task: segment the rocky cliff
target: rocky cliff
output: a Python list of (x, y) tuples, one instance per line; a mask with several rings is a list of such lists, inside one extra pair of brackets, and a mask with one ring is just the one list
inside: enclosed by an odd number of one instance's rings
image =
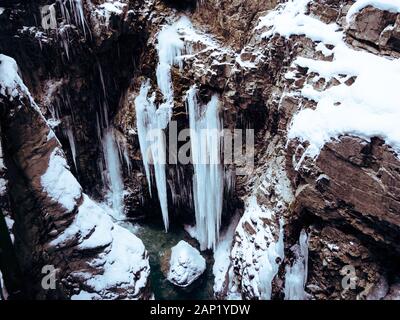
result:
[[(17, 1), (0, 5), (0, 96), (1, 128), (0, 205), (14, 242), (8, 259), (19, 268), (10, 268), (11, 262), (0, 264), (9, 297), (22, 295), (30, 298), (145, 299), (151, 297), (148, 256), (143, 244), (136, 236), (120, 226), (120, 220), (164, 223), (166, 227), (185, 229), (197, 240), (203, 252), (214, 252), (214, 297), (220, 299), (394, 299), (399, 297), (400, 172), (399, 93), (397, 86), (400, 80), (400, 5), (398, 1), (330, 0), (248, 1), (87, 0)], [(224, 134), (240, 129), (254, 134), (254, 144), (242, 149), (250, 158), (232, 163), (222, 156), (216, 170), (171, 161), (179, 155), (170, 142), (173, 132), (199, 128), (224, 128)], [(57, 271), (57, 290), (44, 290), (41, 284), (44, 265), (54, 265)], [(162, 130), (169, 143), (160, 138), (147, 155), (143, 138), (152, 129)], [(150, 158), (160, 156), (160, 149), (165, 148), (169, 160), (164, 164), (151, 163)], [(201, 116), (213, 118), (210, 109), (217, 108), (215, 121), (202, 122)], [(200, 142), (191, 157), (203, 150)], [(178, 140), (177, 147), (182, 147), (186, 140)], [(218, 138), (208, 137), (209, 145)], [(193, 116), (192, 108), (202, 110)], [(242, 138), (250, 143), (252, 135)]]

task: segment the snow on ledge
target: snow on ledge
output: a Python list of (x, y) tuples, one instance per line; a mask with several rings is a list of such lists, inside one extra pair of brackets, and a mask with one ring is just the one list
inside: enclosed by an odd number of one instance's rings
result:
[(108, 26), (110, 18), (113, 14), (118, 15), (122, 15), (124, 11), (128, 6), (128, 5), (129, 4), (118, 1), (107, 0), (107, 1), (100, 5), (95, 9), (95, 13), (105, 18), (105, 21)]
[[(268, 37), (277, 33), (287, 37), (294, 35), (303, 35), (318, 43), (315, 49), (333, 55), (333, 61), (324, 61), (298, 57), (292, 65), (307, 68), (309, 73), (314, 72), (318, 74), (312, 82), (316, 82), (323, 77), (326, 83), (334, 79), (338, 80), (340, 84), (319, 92), (310, 84), (304, 85), (300, 94), (307, 99), (313, 100), (318, 104), (315, 110), (307, 108), (300, 110), (294, 117), (288, 132), (288, 140), (297, 138), (302, 142), (307, 141), (311, 143), (304, 154), (315, 158), (326, 143), (344, 134), (354, 135), (366, 139), (376, 136), (383, 138), (400, 156), (400, 128), (397, 123), (400, 118), (400, 91), (397, 87), (400, 82), (400, 59), (389, 59), (363, 51), (353, 49), (344, 42), (344, 35), (337, 24), (328, 24), (305, 14), (307, 5), (311, 0), (292, 0), (274, 10), (261, 19), (257, 29), (268, 27), (261, 37)], [(400, 0), (385, 0), (373, 1), (359, 0), (353, 6), (350, 13), (359, 10), (368, 5), (373, 4), (379, 7), (394, 10), (400, 10)], [(351, 86), (345, 83), (350, 77), (354, 77), (355, 81)], [(335, 47), (328, 51), (325, 45), (329, 44)]]
[(73, 210), (77, 203), (77, 200), (81, 197), (82, 189), (80, 185), (70, 171), (61, 149), (57, 148), (51, 154), (47, 170), (41, 178), (41, 182), (43, 189), (55, 202), (59, 202), (62, 206), (70, 212)]
[(395, 13), (400, 13), (400, 0), (357, 0), (351, 7), (348, 12), (346, 17), (346, 21), (349, 23), (354, 15), (356, 14), (365, 8), (369, 6), (372, 6), (378, 9), (387, 11)]
[(9, 95), (14, 98), (20, 94), (19, 90), (22, 90), (25, 94), (29, 95), (28, 89), (23, 82), (18, 72), (18, 67), (16, 61), (12, 58), (3, 54), (0, 54), (0, 93), (3, 95)]
[(277, 9), (270, 12), (265, 16), (260, 18), (259, 23), (255, 29), (258, 30), (266, 28), (268, 29), (261, 34), (261, 38), (267, 38), (275, 34), (279, 34), (284, 37), (289, 37), (293, 35), (305, 35), (313, 41), (323, 41), (324, 43), (335, 44), (342, 40), (342, 34), (339, 32), (335, 32), (340, 28), (336, 23), (326, 24), (317, 19), (316, 19), (305, 14), (308, 3), (312, 0), (292, 0), (280, 6)]

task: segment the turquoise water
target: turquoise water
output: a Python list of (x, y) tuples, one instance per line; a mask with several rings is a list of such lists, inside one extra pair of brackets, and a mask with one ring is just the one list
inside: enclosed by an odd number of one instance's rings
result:
[(128, 229), (140, 238), (143, 242), (149, 254), (151, 271), (150, 278), (152, 290), (156, 300), (208, 300), (213, 299), (213, 285), (214, 277), (212, 271), (213, 259), (211, 251), (201, 252), (206, 261), (207, 268), (203, 275), (187, 288), (180, 288), (170, 283), (165, 277), (161, 270), (161, 261), (167, 250), (176, 245), (181, 240), (185, 240), (193, 246), (199, 249), (198, 243), (185, 232), (182, 227), (174, 226), (166, 233), (162, 225), (124, 222), (122, 226)]

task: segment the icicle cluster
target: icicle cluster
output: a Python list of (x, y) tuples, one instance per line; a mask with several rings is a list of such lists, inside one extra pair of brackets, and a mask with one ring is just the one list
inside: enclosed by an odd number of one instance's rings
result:
[(156, 72), (157, 80), (157, 84), (163, 96), (164, 100), (157, 108), (154, 102), (154, 95), (149, 100), (150, 81), (142, 83), (141, 89), (139, 94), (135, 100), (135, 106), (137, 118), (137, 125), (141, 152), (149, 188), (151, 195), (151, 179), (150, 164), (154, 164), (154, 175), (165, 228), (167, 232), (169, 225), (166, 181), (166, 148), (163, 130), (167, 127), (172, 115), (174, 103), (174, 93), (171, 78), (171, 69), (174, 64), (180, 63), (179, 56), (181, 56), (184, 49), (184, 42), (180, 39), (179, 32), (182, 22), (187, 22), (187, 18), (183, 17), (174, 24), (165, 26), (159, 33), (157, 37), (158, 64)]
[[(57, 0), (60, 6), (62, 17), (66, 24), (74, 24), (79, 27), (80, 27), (83, 32), (84, 32), (84, 36), (86, 37), (86, 29), (88, 29), (87, 24), (84, 13), (83, 7), (82, 0)], [(69, 4), (69, 6), (67, 6), (67, 1)]]
[(55, 5), (58, 4), (61, 15), (63, 22), (57, 25), (57, 34), (59, 38), (60, 45), (64, 50), (68, 60), (70, 59), (70, 49), (69, 45), (70, 41), (68, 31), (73, 24), (82, 32), (83, 32), (85, 39), (88, 31), (90, 36), (90, 28), (89, 28), (85, 17), (83, 4), (81, 0), (57, 0), (52, 6), (55, 14)]
[(102, 143), (104, 166), (102, 161), (99, 162), (101, 172), (103, 173), (103, 183), (108, 189), (107, 199), (111, 206), (112, 210), (111, 214), (116, 219), (122, 219), (125, 217), (124, 212), (124, 184), (122, 174), (122, 166), (124, 161), (129, 173), (131, 164), (128, 154), (127, 146), (125, 138), (121, 135), (118, 132), (109, 121), (108, 116), (107, 89), (102, 68), (100, 61), (96, 61), (103, 96), (100, 103), (99, 110), (96, 114), (96, 122), (98, 138)]
[(202, 108), (197, 102), (197, 91), (195, 85), (187, 92), (187, 104), (189, 115), (192, 159), (194, 168), (193, 189), (193, 193), (195, 205), (196, 231), (196, 237), (200, 243), (201, 250), (215, 248), (218, 239), (221, 219), (224, 185), (224, 171), (221, 162), (221, 134), (222, 124), (219, 114), (219, 101), (216, 95), (213, 96), (208, 104)]

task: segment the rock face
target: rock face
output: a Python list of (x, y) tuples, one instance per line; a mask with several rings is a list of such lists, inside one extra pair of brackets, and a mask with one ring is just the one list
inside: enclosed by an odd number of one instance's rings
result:
[(352, 45), (364, 48), (375, 53), (380, 53), (390, 55), (398, 58), (400, 54), (398, 54), (400, 42), (400, 23), (398, 14), (394, 12), (384, 11), (378, 9), (371, 6), (365, 8), (351, 20), (348, 30), (348, 35), (352, 44)]
[[(247, 42), (250, 35), (248, 30), (256, 27), (259, 17), (268, 10), (274, 8), (277, 4), (278, 0), (249, 1), (245, 2), (238, 0), (231, 1), (221, 0), (213, 0), (211, 1), (202, 1), (198, 2), (198, 8), (194, 15), (194, 19), (196, 19), (212, 31), (216, 35), (220, 37), (226, 43), (237, 49), (241, 49)], [(210, 19), (210, 13), (214, 12), (212, 19)]]
[(197, 279), (202, 275), (206, 268), (206, 264), (205, 259), (200, 255), (199, 251), (186, 242), (182, 240), (175, 246), (171, 250), (171, 254), (169, 263), (169, 267), (167, 279), (172, 283), (180, 287), (186, 287), (193, 283)]
[[(147, 286), (147, 280), (149, 273), (149, 264), (146, 251), (141, 241), (128, 231), (114, 224), (106, 212), (85, 194), (77, 181), (70, 171), (58, 140), (44, 118), (18, 73), (17, 65), (13, 59), (4, 55), (0, 55), (1, 128), (4, 145), (5, 161), (9, 169), (11, 206), (15, 223), (15, 246), (24, 278), (31, 279), (26, 287), (28, 297), (39, 299), (63, 299), (67, 298), (80, 299), (116, 299), (125, 298), (136, 299), (149, 297)], [(55, 283), (52, 291), (43, 285), (42, 267), (55, 272)], [(126, 259), (120, 259), (121, 254), (126, 255)]]
[[(196, 88), (198, 105), (206, 105), (214, 95), (218, 96), (224, 129), (254, 129), (254, 144), (247, 151), (254, 153), (254, 161), (224, 165), (225, 178), (222, 229), (229, 225), (233, 216), (240, 216), (230, 241), (224, 238), (223, 253), (230, 257), (227, 264), (219, 263), (215, 296), (220, 299), (394, 299), (399, 297), (400, 251), (400, 173), (398, 120), (400, 36), (400, 8), (371, 1), (330, 0), (248, 1), (99, 0), (83, 2), (82, 11), (69, 7), (71, 20), (62, 17), (61, 7), (56, 8), (58, 28), (46, 31), (34, 21), (40, 19), (39, 6), (49, 1), (38, 1), (38, 5), (19, 3), (0, 9), (0, 50), (17, 61), (22, 76), (0, 88), (2, 155), (5, 164), (0, 170), (0, 203), (15, 237), (15, 250), (26, 284), (27, 296), (37, 298), (148, 298), (148, 259), (141, 241), (108, 219), (93, 199), (103, 201), (110, 192), (104, 136), (112, 130), (117, 145), (125, 214), (131, 218), (162, 221), (156, 186), (149, 188), (139, 141), (135, 102), (143, 83), (148, 83), (149, 93), (144, 99), (158, 106), (173, 105), (170, 116), (180, 130), (189, 128), (187, 101), (189, 89)], [(192, 166), (167, 163), (165, 181), (170, 223), (179, 226), (195, 222)], [(172, 251), (167, 278), (178, 286), (187, 286), (202, 274), (206, 264), (197, 250), (182, 241)], [(45, 291), (40, 288), (41, 268), (47, 264), (55, 265), (59, 276), (56, 291)], [(160, 51), (160, 31), (175, 25), (174, 45)], [(170, 102), (165, 96), (165, 83), (160, 80), (159, 65), (167, 66), (167, 87), (173, 94)], [(112, 278), (116, 269), (124, 270), (122, 279)], [(122, 251), (131, 253), (126, 260), (120, 258)], [(169, 135), (174, 129), (170, 126), (163, 131)], [(12, 283), (3, 271), (5, 283)], [(186, 22), (176, 27), (177, 20)]]

